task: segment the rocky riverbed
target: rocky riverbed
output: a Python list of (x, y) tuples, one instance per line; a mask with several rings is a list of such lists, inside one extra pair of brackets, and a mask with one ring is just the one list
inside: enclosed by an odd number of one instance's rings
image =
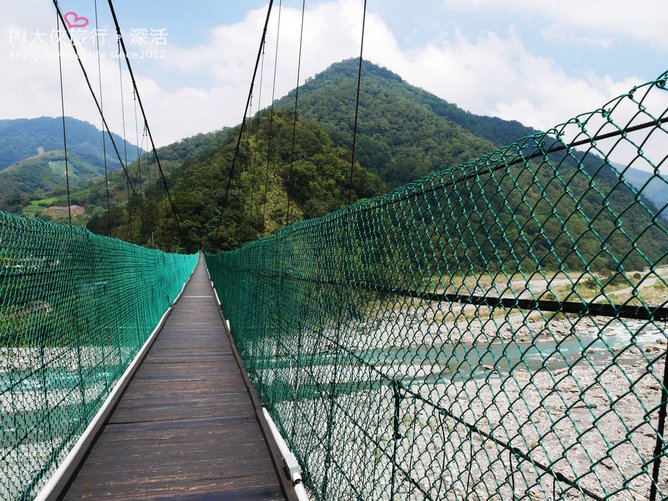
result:
[[(340, 341), (356, 356), (344, 358), (335, 375), (330, 361), (302, 368), (298, 378), (294, 368), (280, 370), (289, 386), (327, 389), (335, 376), (340, 388), (331, 407), (327, 397), (303, 399), (278, 405), (302, 436), (316, 437), (308, 452), (313, 467), (328, 456), (324, 450), (330, 409), (334, 411), (331, 454), (336, 460), (339, 495), (359, 496), (361, 487), (346, 484), (346, 477), (375, 485), (363, 495), (389, 500), (388, 490), (392, 485), (397, 499), (419, 499), (429, 495), (435, 499), (647, 499), (652, 485), (653, 451), (657, 441), (658, 414), (666, 359), (668, 335), (665, 324), (591, 317), (539, 317), (520, 314), (475, 324), (481, 328), (450, 330), (443, 322), (435, 329), (426, 317), (390, 318), (375, 321), (379, 329), (356, 338), (342, 337)], [(668, 460), (663, 460), (656, 485), (659, 497), (668, 495)], [(398, 409), (398, 440), (394, 440), (396, 399), (391, 380), (402, 381)], [(325, 349), (326, 343), (304, 342), (303, 353)], [(371, 470), (369, 479), (360, 472), (361, 465)]]

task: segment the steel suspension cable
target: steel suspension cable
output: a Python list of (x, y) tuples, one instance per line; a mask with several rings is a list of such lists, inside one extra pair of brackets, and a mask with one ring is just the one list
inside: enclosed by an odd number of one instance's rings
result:
[(152, 184), (151, 171), (150, 156), (150, 152), (148, 151), (147, 138), (147, 134), (145, 126), (142, 133), (142, 139), (141, 144), (143, 149), (145, 143), (147, 147), (146, 153), (147, 175), (148, 186), (147, 189), (147, 196), (150, 197), (151, 195), (151, 189), (153, 188), (155, 194), (155, 190)]
[(361, 83), (363, 59), (363, 54), (367, 5), (367, 0), (364, 0), (364, 5), (362, 21), (362, 28), (360, 46), (360, 52), (358, 70), (356, 96), (355, 110), (352, 147), (349, 185), (348, 202), (349, 206), (352, 202), (353, 178), (356, 148), (356, 143), (358, 123), (360, 96)]
[(126, 166), (128, 165), (126, 125), (125, 110), (124, 91), (122, 69), (122, 64), (120, 58), (120, 42), (117, 38), (117, 52), (118, 56), (119, 78), (119, 86), (121, 102), (121, 111), (122, 123), (123, 139), (124, 157)]
[[(250, 103), (248, 121), (248, 125), (245, 129), (247, 142), (248, 156), (245, 163), (245, 167), (248, 168), (249, 178), (251, 174), (251, 170), (253, 166), (253, 160), (250, 156), (252, 147), (251, 140), (253, 132), (252, 130), (253, 120), (253, 108), (254, 104), (253, 101), (254, 95), (252, 95)], [(251, 180), (250, 187), (251, 193), (251, 197), (250, 210), (252, 211), (254, 201), (252, 181)], [(240, 223), (245, 220), (243, 207), (242, 210)], [(245, 171), (244, 170), (244, 164), (241, 165), (241, 172)], [(259, 112), (259, 106), (258, 109)]]
[[(240, 176), (247, 168), (250, 176), (252, 165), (252, 160), (249, 156), (252, 146), (251, 141), (253, 118), (253, 96), (251, 96), (247, 121), (248, 125), (244, 124), (244, 131), (247, 143), (247, 154), (244, 162), (241, 163), (240, 168)], [(250, 229), (250, 223), (249, 218), (246, 217), (245, 203), (242, 202), (241, 207), (238, 224), (241, 228), (246, 223)], [(253, 204), (254, 200), (252, 183), (251, 179), (250, 188), (250, 210), (252, 213)], [(243, 182), (241, 188), (243, 193)], [(242, 138), (242, 144), (243, 142), (243, 136)]]
[[(262, 48), (261, 62), (260, 67), (260, 75), (259, 88), (257, 102), (257, 110), (255, 116), (255, 146), (252, 150), (252, 155), (250, 164), (251, 168), (251, 172), (255, 172), (257, 164), (258, 137), (259, 133), (262, 101), (262, 91), (264, 76), (264, 69), (265, 57), (266, 41)], [(254, 184), (251, 178), (251, 217), (255, 202), (255, 193)], [(252, 126), (252, 118), (250, 118), (251, 122), (251, 128)], [(251, 111), (251, 117), (253, 116)]]
[(64, 94), (62, 63), (61, 41), (60, 32), (60, 18), (56, 15), (57, 25), (58, 57), (59, 69), (60, 96), (61, 104), (62, 129), (63, 133), (64, 158), (65, 166), (66, 187), (67, 195), (68, 219), (70, 226), (72, 223), (69, 176), (67, 140), (65, 115)]
[[(352, 191), (357, 131), (359, 111), (364, 39), (367, 1), (364, 0), (364, 5), (362, 21), (362, 27), (357, 81), (355, 111), (354, 117), (350, 172), (348, 195), (348, 205), (352, 204)], [(338, 349), (334, 361), (333, 376), (330, 387), (330, 412), (331, 418), (328, 422), (329, 432), (327, 437), (328, 441), (326, 464), (332, 461), (330, 456), (332, 435), (331, 430), (335, 427), (333, 408), (336, 397), (337, 383), (339, 377), (340, 355)], [(346, 237), (342, 243), (343, 244), (338, 250), (342, 257), (339, 260), (338, 272), (342, 277), (345, 273), (344, 256), (348, 251), (346, 244), (347, 237), (350, 233), (350, 222), (347, 221), (344, 230)], [(338, 297), (338, 302), (341, 306), (339, 317), (343, 319), (345, 306), (351, 300), (346, 295), (343, 288), (339, 288), (337, 293)], [(335, 332), (335, 346), (339, 346), (344, 327), (342, 322), (338, 322)], [(323, 492), (326, 492), (330, 481), (329, 474), (329, 469), (327, 468), (325, 474), (323, 484)], [(394, 421), (395, 428), (398, 421), (395, 410)], [(391, 498), (394, 496), (392, 483), (391, 494)], [(394, 482), (394, 471), (392, 477)]]
[(267, 159), (265, 173), (264, 199), (263, 216), (263, 236), (266, 236), (266, 212), (268, 204), (268, 194), (269, 168), (272, 161), (273, 130), (274, 107), (276, 84), (277, 70), (279, 47), (281, 22), (282, 4), (282, 0), (279, 0), (279, 6), (277, 26), (276, 44), (274, 60), (272, 91), (270, 111), (269, 116), (268, 139), (268, 146)]
[[(119, 86), (120, 92), (122, 125), (124, 154), (125, 164), (129, 167), (128, 163), (127, 148), (125, 113), (124, 95), (123, 86), (122, 65), (120, 57), (121, 50), (120, 47), (120, 36), (117, 40), (118, 67), (119, 71)], [(132, 226), (132, 211), (131, 209), (132, 203), (130, 191), (128, 184), (127, 191), (128, 204), (127, 213), (128, 221), (127, 236), (127, 240), (131, 241), (132, 234), (131, 230)], [(126, 180), (129, 184), (130, 179), (129, 175)]]
[[(264, 77), (265, 55), (266, 45), (264, 45), (262, 49), (261, 63), (260, 68), (260, 77), (258, 97), (256, 117), (255, 124), (255, 130), (256, 140), (259, 133), (260, 125), (260, 121), (262, 102), (262, 90)], [(254, 169), (256, 167), (257, 161), (257, 145), (253, 153), (253, 161), (252, 163)]]
[(137, 169), (138, 183), (139, 191), (143, 198), (142, 182), (141, 173), (141, 148), (139, 142), (137, 106), (136, 93), (133, 88), (134, 117), (135, 121), (135, 130), (137, 154)]
[[(99, 101), (94, 91), (87, 71), (82, 61), (74, 39), (67, 25), (57, 0), (52, 0), (57, 12), (59, 18), (64, 30), (67, 35), (77, 60), (84, 76), (85, 81), (98, 110), (98, 112), (102, 118), (104, 127), (111, 142), (122, 169), (129, 181), (129, 174), (125, 165), (123, 162), (119, 149), (109, 127)], [(129, 185), (134, 193), (134, 186), (130, 180)]]
[(294, 153), (296, 141), (296, 129), (299, 94), (299, 86), (301, 66), (303, 39), (304, 18), (305, 12), (305, 0), (302, 0), (301, 24), (300, 31), (300, 37), (298, 59), (297, 78), (295, 94), (295, 101), (293, 121), (293, 127), (290, 162), (288, 177), (287, 196), (287, 206), (285, 224), (289, 224), (291, 192), (292, 190), (292, 184), (294, 160)]
[(260, 60), (266, 37), (267, 29), (274, 0), (270, 0), (259, 47), (249, 91), (239, 133), (236, 144), (233, 160), (228, 177), (223, 199), (220, 204), (220, 215), (215, 234), (214, 239), (218, 238), (219, 233), (223, 218), (225, 208), (227, 204), (230, 188), (240, 148), (241, 141), (245, 126), (247, 115), (253, 92), (254, 85)]
[[(348, 196), (348, 205), (352, 204), (352, 190), (355, 156), (361, 82), (363, 49), (366, 17), (366, 0), (364, 0), (364, 8), (362, 22), (362, 28), (356, 94), (355, 112), (354, 117), (350, 172)], [(333, 375), (330, 387), (330, 418), (328, 422), (326, 465), (331, 464), (331, 445), (332, 435), (331, 430), (335, 428), (334, 407), (337, 391), (337, 384), (339, 375), (340, 357), (340, 351), (337, 350), (334, 360)], [(344, 232), (346, 237), (337, 251), (342, 255), (338, 262), (338, 272), (342, 277), (345, 271), (344, 256), (348, 250), (346, 245), (347, 237), (350, 233), (350, 222), (346, 221)], [(344, 318), (344, 310), (348, 308), (347, 303), (351, 300), (346, 295), (343, 288), (338, 288), (338, 300), (341, 310), (338, 318)], [(344, 328), (343, 322), (338, 322), (335, 331), (334, 345), (339, 347)], [(326, 493), (329, 485), (329, 468), (326, 467), (323, 483), (323, 493)], [(394, 498), (394, 470), (392, 476), (392, 484), (390, 497)], [(395, 409), (394, 420), (395, 430), (397, 425), (397, 412)], [(397, 391), (395, 387), (395, 396)]]
[[(107, 234), (111, 235), (111, 212), (110, 203), (109, 182), (107, 156), (106, 145), (106, 139), (104, 129), (104, 121), (102, 124), (102, 137), (103, 159), (105, 178), (105, 187), (107, 211)], [(98, 73), (99, 89), (100, 107), (103, 112), (103, 90), (101, 72), (101, 61), (100, 52), (99, 31), (98, 8), (97, 0), (95, 0), (94, 5), (96, 33), (96, 43), (97, 61)]]
[(112, 0), (108, 0), (108, 4), (111, 12), (115, 27), (118, 40), (120, 44), (131, 79), (134, 91), (135, 92), (144, 123), (153, 152), (161, 179), (169, 202), (171, 211), (178, 228), (180, 241), (182, 243), (184, 239), (183, 236), (183, 230), (170, 192), (168, 186), (157, 151), (152, 134), (138, 88), (121, 31), (118, 20)]
[(128, 219), (127, 240), (131, 242), (131, 228), (132, 224), (131, 209), (131, 195), (129, 187), (129, 184), (126, 183), (127, 189), (128, 207), (127, 211)]
[[(151, 247), (154, 248), (154, 242), (153, 238), (155, 227), (153, 216), (154, 211), (153, 210), (156, 206), (155, 201), (157, 198), (157, 189), (153, 182), (151, 172), (151, 153), (148, 149), (148, 145), (147, 144), (146, 155), (146, 161), (147, 179), (148, 185), (146, 189), (147, 205), (147, 209), (152, 224), (151, 231)], [(144, 127), (142, 134), (142, 139), (141, 143), (142, 147), (148, 142), (146, 128)]]

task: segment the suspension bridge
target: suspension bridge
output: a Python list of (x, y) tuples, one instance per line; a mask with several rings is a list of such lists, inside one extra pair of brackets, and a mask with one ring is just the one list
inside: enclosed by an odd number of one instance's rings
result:
[[(668, 499), (668, 332), (668, 251), (667, 206), (657, 207), (645, 198), (648, 181), (640, 188), (627, 182), (626, 168), (612, 169), (610, 159), (623, 150), (662, 183), (668, 155), (667, 72), (590, 112), (462, 164), (444, 169), (383, 195), (352, 204), (320, 218), (302, 221), (229, 252), (180, 254), (143, 247), (75, 227), (0, 213), (0, 418), (0, 497), (4, 499), (392, 499)], [(111, 0), (109, 7), (153, 159), (168, 202), (166, 214), (180, 233), (183, 228), (162, 169)], [(140, 192), (108, 127), (101, 95), (81, 58), (76, 58), (126, 179), (129, 213), (131, 192)], [(219, 212), (218, 231), (227, 223), (225, 210), (253, 95), (252, 84)], [(59, 4), (54, 0), (60, 34), (79, 56)], [(252, 80), (256, 80), (273, 5), (270, 1)], [(362, 28), (355, 99), (359, 105), (364, 33)], [(355, 137), (353, 133), (350, 187), (355, 167)], [(355, 107), (351, 130), (356, 131), (359, 107)]]

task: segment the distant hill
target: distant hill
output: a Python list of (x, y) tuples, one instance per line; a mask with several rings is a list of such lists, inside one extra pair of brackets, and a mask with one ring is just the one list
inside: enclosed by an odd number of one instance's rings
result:
[[(28, 194), (39, 190), (46, 191), (52, 191), (60, 188), (65, 180), (65, 154), (61, 151), (52, 151), (39, 156), (32, 157), (15, 163), (0, 172), (0, 196), (16, 191)], [(100, 175), (99, 168), (75, 154), (68, 154), (68, 166), (69, 178), (71, 186), (79, 186)]]
[[(62, 119), (58, 117), (42, 117), (33, 119), (12, 119), (0, 120), (0, 171), (15, 163), (42, 153), (53, 151), (63, 151), (63, 142)], [(76, 155), (82, 160), (96, 166), (103, 171), (103, 158), (102, 133), (97, 127), (87, 122), (66, 116), (65, 121), (68, 143), (68, 152)], [(122, 138), (116, 134), (112, 134), (115, 142), (120, 152), (123, 157), (127, 146), (128, 162), (136, 160), (137, 155), (136, 146), (132, 145), (129, 141), (124, 145)], [(110, 140), (106, 136), (107, 164), (109, 169), (114, 170), (121, 167)]]
[(668, 176), (664, 175), (656, 175), (653, 173), (617, 164), (612, 165), (621, 173), (623, 172), (624, 179), (632, 185), (638, 190), (642, 190), (642, 194), (653, 203), (655, 207), (658, 211), (662, 211), (662, 217), (668, 220), (668, 182)]
[[(20, 212), (30, 198), (43, 193), (58, 191), (66, 187), (65, 166), (65, 157), (63, 151), (54, 151), (20, 161), (13, 164), (0, 172), (0, 209), (15, 212)], [(68, 154), (68, 162), (69, 180), (71, 189), (76, 189), (97, 178), (100, 174), (97, 167), (82, 159), (77, 154)]]
[[(0, 120), (0, 210), (20, 211), (29, 199), (41, 193), (64, 190), (66, 183), (62, 128), (62, 118), (43, 117), (35, 119)], [(102, 142), (102, 132), (90, 123), (66, 116), (65, 120), (68, 142), (68, 162), (71, 188), (81, 187), (95, 178), (104, 174), (104, 158)], [(137, 147), (129, 142), (124, 143), (122, 138), (113, 133), (114, 140), (123, 158), (127, 148), (128, 162), (134, 162), (137, 157)], [(108, 135), (105, 139), (107, 151), (107, 170), (113, 171), (121, 167)]]

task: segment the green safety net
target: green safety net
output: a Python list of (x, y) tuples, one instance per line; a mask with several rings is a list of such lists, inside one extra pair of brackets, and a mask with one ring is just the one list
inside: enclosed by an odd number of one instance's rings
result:
[[(318, 219), (304, 221), (234, 251), (205, 257), (225, 314), (251, 380), (303, 468), (305, 483), (316, 500), (368, 499), (666, 499), (668, 495), (668, 455), (666, 429), (667, 386), (668, 210), (665, 197), (668, 144), (666, 73), (597, 109), (468, 163), (442, 170), (378, 198), (363, 201)], [(648, 197), (663, 189), (663, 202)]]
[(93, 234), (84, 229), (0, 213), (0, 419), (2, 430), (0, 441), (0, 499), (32, 499), (45, 484), (91, 421), (119, 379), (177, 296), (196, 265), (197, 255), (177, 255), (147, 249), (118, 240)]

